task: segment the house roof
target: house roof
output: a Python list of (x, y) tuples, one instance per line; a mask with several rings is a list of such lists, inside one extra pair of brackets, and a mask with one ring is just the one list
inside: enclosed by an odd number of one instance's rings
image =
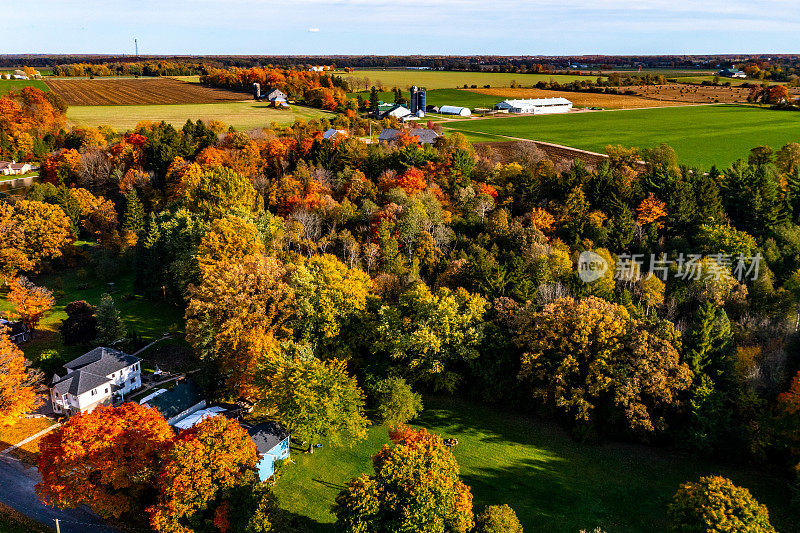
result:
[(60, 378), (56, 382), (57, 374), (53, 379), (51, 387), (63, 395), (68, 394), (76, 396), (107, 384), (111, 381), (105, 376), (83, 371), (76, 371)]
[(286, 98), (286, 94), (282, 91), (279, 89), (275, 88), (273, 89), (267, 89), (264, 93), (265, 97), (269, 99), (273, 98), (277, 98), (281, 97), (285, 99)]
[(571, 100), (561, 97), (554, 98), (542, 98), (520, 99), (507, 99), (496, 105), (506, 104), (512, 107), (540, 106), (557, 105), (565, 105), (572, 104)]
[[(431, 144), (435, 143), (439, 135), (432, 129), (414, 128), (413, 129), (405, 130), (409, 135), (416, 138), (417, 142)], [(404, 131), (389, 128), (382, 130), (379, 136), (379, 141), (384, 141), (388, 142), (393, 141), (400, 137), (404, 132)]]
[(340, 137), (345, 138), (349, 137), (349, 134), (347, 130), (330, 128), (324, 132), (323, 137), (326, 139), (328, 139)]
[(187, 429), (192, 427), (209, 418), (220, 415), (224, 415), (227, 411), (226, 408), (218, 406), (213, 406), (208, 408), (202, 409), (188, 415), (175, 422), (173, 426), (178, 429)]
[(107, 376), (134, 364), (140, 360), (139, 358), (114, 349), (103, 347), (98, 347), (63, 365), (66, 369), (74, 371), (78, 370), (91, 373), (102, 376)]
[(7, 334), (12, 337), (21, 334), (26, 333), (29, 331), (27, 327), (22, 322), (18, 321), (14, 321), (14, 322), (3, 319), (0, 319), (0, 329), (4, 326), (8, 328)]
[(290, 435), (276, 422), (272, 421), (260, 423), (254, 426), (244, 425), (245, 428), (253, 441), (256, 445), (260, 454), (264, 454), (269, 452)]
[(201, 402), (203, 398), (194, 382), (190, 380), (184, 380), (176, 385), (171, 389), (151, 399), (147, 403), (148, 406), (155, 408), (167, 419), (171, 418)]

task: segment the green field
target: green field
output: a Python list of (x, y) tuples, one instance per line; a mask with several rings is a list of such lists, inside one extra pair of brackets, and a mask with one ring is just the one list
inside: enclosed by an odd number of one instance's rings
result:
[(140, 121), (165, 121), (177, 127), (182, 126), (188, 119), (219, 120), (238, 130), (246, 130), (267, 127), (272, 121), (282, 124), (289, 124), (298, 119), (309, 120), (332, 114), (320, 110), (299, 106), (292, 106), (290, 110), (274, 109), (265, 104), (252, 101), (205, 104), (159, 105), (105, 106), (73, 106), (68, 109), (67, 118), (70, 123), (77, 126), (91, 126), (108, 125), (121, 132), (131, 129)]
[[(602, 527), (605, 531), (617, 533), (667, 531), (667, 504), (680, 483), (714, 473), (729, 477), (736, 483), (749, 488), (760, 501), (768, 506), (773, 523), (783, 532), (793, 522), (791, 499), (786, 480), (751, 471), (692, 459), (666, 450), (611, 442), (584, 444), (574, 441), (558, 426), (512, 414), (508, 410), (480, 407), (453, 399), (428, 398), (418, 424), (446, 437), (456, 437), (460, 442), (454, 449), (464, 482), (471, 487), (476, 511), (487, 505), (507, 503), (513, 507), (528, 532), (570, 533)], [(281, 505), (314, 531), (333, 532), (331, 506), (336, 495), (347, 481), (363, 472), (372, 473), (370, 458), (387, 440), (386, 428), (372, 427), (367, 440), (349, 448), (322, 448), (310, 456), (293, 449), (294, 464), (284, 465), (275, 489)]]
[(680, 162), (708, 168), (713, 164), (724, 168), (739, 158), (746, 158), (750, 149), (759, 145), (769, 145), (776, 149), (787, 143), (800, 141), (800, 113), (733, 105), (693, 106), (621, 111), (609, 111), (561, 115), (514, 117), (453, 122), (446, 124), (447, 129), (465, 132), (482, 133), (545, 141), (600, 152), (609, 144), (647, 148), (664, 142), (676, 149)]
[(20, 90), (28, 85), (39, 89), (45, 92), (49, 92), (50, 90), (44, 82), (40, 80), (0, 80), (0, 96), (2, 96), (13, 90), (14, 91)]
[(573, 75), (529, 74), (478, 72), (423, 71), (411, 70), (357, 70), (351, 73), (335, 72), (344, 77), (369, 78), (369, 85), (381, 85), (387, 88), (398, 87), (404, 90), (413, 85), (421, 86), (429, 89), (460, 88), (465, 84), (481, 87), (488, 85), (495, 87), (509, 87), (513, 81), (527, 87), (542, 81), (556, 80), (562, 83), (566, 83), (577, 80), (596, 79), (596, 77), (577, 76)]

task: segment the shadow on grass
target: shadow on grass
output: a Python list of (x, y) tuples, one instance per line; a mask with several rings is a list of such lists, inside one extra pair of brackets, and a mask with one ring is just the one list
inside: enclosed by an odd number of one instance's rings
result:
[(320, 523), (306, 516), (299, 515), (288, 511), (283, 511), (286, 522), (287, 531), (298, 533), (332, 533), (336, 532), (334, 523)]

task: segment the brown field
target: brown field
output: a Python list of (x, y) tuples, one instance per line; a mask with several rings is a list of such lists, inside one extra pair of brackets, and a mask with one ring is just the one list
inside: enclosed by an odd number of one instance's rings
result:
[(46, 82), (50, 89), (60, 95), (69, 106), (120, 105), (148, 105), (171, 104), (213, 103), (247, 100), (248, 94), (207, 87), (198, 84), (185, 82), (170, 78), (157, 78), (155, 79), (116, 79), (112, 80), (84, 79), (48, 79)]
[(569, 99), (576, 107), (596, 107), (610, 109), (622, 109), (682, 105), (682, 102), (668, 101), (658, 101), (640, 96), (593, 93), (527, 88), (491, 88), (487, 89), (471, 89), (471, 91), (503, 98), (540, 98), (563, 97)]

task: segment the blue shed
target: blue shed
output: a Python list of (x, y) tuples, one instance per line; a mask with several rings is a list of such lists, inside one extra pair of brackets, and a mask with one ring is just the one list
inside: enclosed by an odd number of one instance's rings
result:
[(270, 421), (257, 424), (254, 426), (245, 426), (251, 438), (256, 445), (259, 453), (260, 459), (256, 466), (261, 481), (265, 481), (273, 475), (275, 461), (282, 460), (288, 458), (290, 453), (289, 439), (289, 435), (280, 425), (275, 422)]

